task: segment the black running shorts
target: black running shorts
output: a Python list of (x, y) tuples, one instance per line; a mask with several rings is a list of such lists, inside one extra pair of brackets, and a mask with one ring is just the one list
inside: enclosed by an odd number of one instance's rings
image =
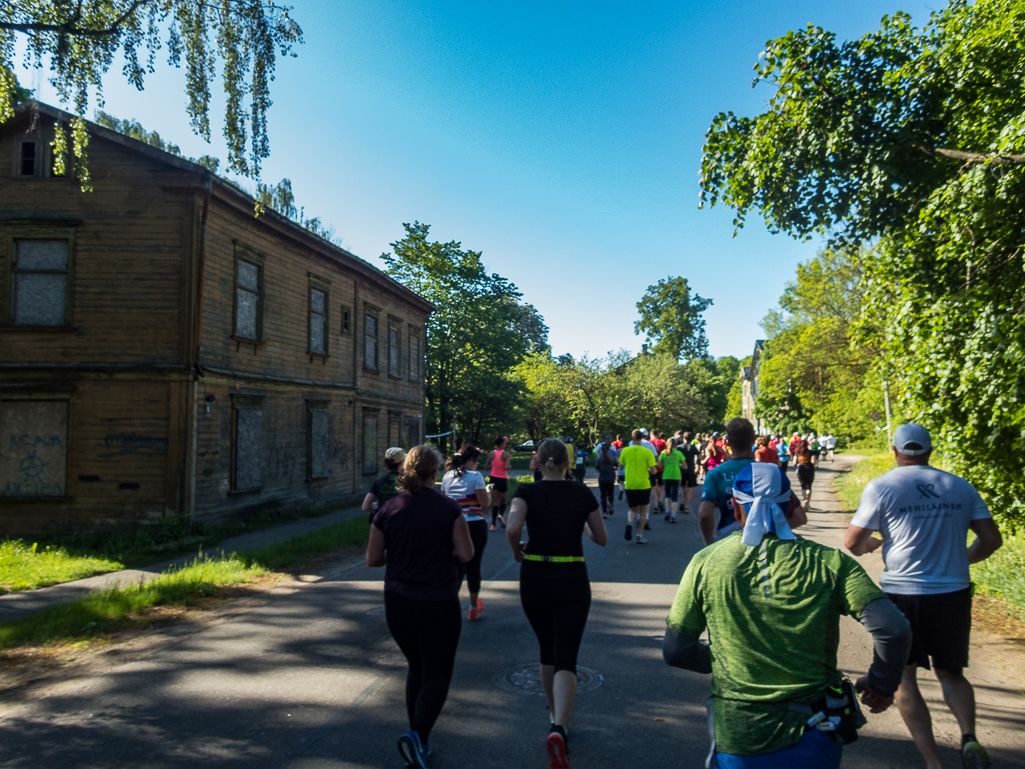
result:
[(693, 488), (697, 486), (697, 477), (696, 472), (692, 470), (683, 469), (681, 470), (682, 476), (682, 486), (688, 488)]
[(651, 488), (646, 489), (626, 489), (626, 495), (628, 506), (631, 508), (642, 507), (650, 504), (650, 500)]
[(797, 476), (801, 486), (802, 490), (809, 491), (811, 488), (814, 480), (815, 472), (815, 466), (811, 464), (799, 464), (797, 467)]
[(493, 485), (495, 491), (502, 492), (508, 492), (508, 479), (504, 477), (497, 477), (491, 476), (490, 481)]
[(911, 595), (887, 593), (887, 595), (907, 617), (912, 631), (912, 642), (908, 660), (909, 665), (916, 664), (925, 669), (935, 668), (959, 675), (968, 666), (972, 602), (971, 587), (959, 591), (941, 594)]
[(657, 472), (652, 479), (652, 486), (663, 486), (663, 472)]

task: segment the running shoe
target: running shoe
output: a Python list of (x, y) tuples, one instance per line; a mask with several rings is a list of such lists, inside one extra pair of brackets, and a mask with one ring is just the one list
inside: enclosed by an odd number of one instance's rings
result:
[(651, 529), (650, 520), (649, 520), (645, 522), (644, 529), (650, 531)]
[(627, 523), (625, 531), (625, 541), (631, 541), (633, 537), (633, 527), (631, 523)]
[(495, 531), (497, 530), (495, 525), (493, 523), (490, 527), (490, 531)]
[(415, 730), (410, 730), (401, 736), (398, 740), (398, 748), (401, 755), (406, 762), (406, 766), (415, 769), (428, 769), (428, 765), (427, 761), (428, 751), (421, 743), (419, 735)]
[(622, 490), (619, 491), (619, 495), (618, 497), (620, 501), (622, 501), (624, 497), (624, 491)]
[(468, 611), (468, 619), (472, 621), (478, 620), (480, 615), (483, 610), (483, 604), (482, 600), (478, 598), (476, 607), (470, 607)]
[(567, 757), (566, 737), (560, 728), (554, 726), (547, 739), (547, 748), (550, 759), (550, 764), (549, 769), (569, 769), (569, 763)]
[(669, 522), (671, 517), (669, 513), (665, 514), (664, 519), (667, 522)]
[(669, 518), (671, 524), (676, 524), (677, 522), (676, 516), (674, 515)]
[(976, 739), (970, 739), (962, 744), (962, 761), (964, 769), (987, 769), (990, 765), (990, 761), (987, 752)]
[(498, 516), (498, 520), (501, 525), (502, 530), (507, 528), (505, 519), (504, 518), (500, 513)]
[(635, 541), (638, 544), (645, 544), (649, 541), (648, 540), (640, 534), (638, 534)]

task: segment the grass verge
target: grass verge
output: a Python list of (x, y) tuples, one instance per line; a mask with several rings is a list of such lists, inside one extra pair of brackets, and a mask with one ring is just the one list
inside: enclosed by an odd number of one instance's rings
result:
[(367, 520), (362, 517), (250, 552), (215, 558), (200, 556), (192, 564), (166, 573), (148, 583), (95, 592), (68, 604), (50, 607), (23, 619), (0, 625), (0, 651), (19, 646), (66, 642), (105, 635), (144, 624), (146, 611), (161, 606), (190, 606), (221, 588), (253, 582), (274, 570), (296, 564), (314, 556), (366, 543), (369, 531)]
[(62, 547), (49, 546), (39, 547), (37, 542), (30, 544), (18, 539), (0, 542), (0, 593), (35, 589), (46, 585), (70, 581), (121, 569), (123, 564), (113, 559), (71, 555)]
[(218, 524), (200, 523), (187, 516), (171, 516), (157, 525), (61, 537), (40, 537), (38, 542), (24, 539), (9, 539), (0, 543), (0, 594), (52, 585), (98, 574), (146, 565), (213, 546), (230, 537), (261, 530), (284, 523), (317, 516), (359, 504), (362, 499), (354, 497), (326, 506), (259, 513), (244, 520), (233, 520)]
[(885, 453), (870, 456), (857, 463), (850, 472), (839, 477), (835, 482), (836, 489), (846, 510), (852, 512), (856, 510), (863, 490), (868, 482), (896, 467), (892, 454)]

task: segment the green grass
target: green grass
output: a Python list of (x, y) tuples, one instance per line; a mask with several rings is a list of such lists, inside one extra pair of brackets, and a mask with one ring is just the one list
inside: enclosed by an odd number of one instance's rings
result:
[(856, 510), (863, 490), (869, 481), (884, 474), (896, 466), (892, 454), (884, 453), (868, 457), (854, 465), (852, 470), (835, 481), (836, 488), (845, 509), (852, 512)]
[(39, 547), (37, 542), (30, 545), (21, 540), (6, 540), (0, 543), (0, 593), (35, 589), (47, 585), (79, 579), (98, 574), (122, 569), (124, 564), (110, 559), (70, 555), (64, 548), (51, 546)]
[(365, 516), (291, 539), (287, 541), (240, 554), (213, 558), (200, 555), (192, 564), (166, 573), (148, 583), (95, 592), (68, 604), (50, 607), (24, 619), (0, 625), (0, 650), (23, 645), (69, 641), (98, 636), (131, 627), (139, 622), (139, 613), (156, 606), (188, 606), (224, 587), (252, 582), (270, 571), (283, 568), (317, 555), (366, 544), (370, 527)]
[(1013, 535), (1005, 535), (1002, 548), (986, 560), (971, 567), (972, 578), (976, 588), (980, 593), (997, 597), (1011, 606), (1021, 620), (1025, 622), (1025, 531), (1019, 531)]
[(245, 520), (233, 520), (218, 524), (200, 523), (187, 516), (170, 516), (157, 525), (59, 537), (39, 536), (38, 543), (26, 538), (0, 541), (0, 593), (32, 589), (123, 569), (147, 565), (211, 547), (230, 537), (261, 530), (284, 523), (322, 515), (332, 511), (360, 504), (362, 497), (343, 500), (329, 506), (305, 508), (260, 513)]

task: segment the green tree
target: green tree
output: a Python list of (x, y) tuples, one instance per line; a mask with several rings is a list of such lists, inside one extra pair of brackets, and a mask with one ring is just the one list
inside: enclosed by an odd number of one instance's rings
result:
[(649, 287), (637, 306), (640, 318), (635, 324), (635, 334), (645, 333), (655, 353), (667, 355), (674, 359), (703, 357), (706, 353), (708, 342), (705, 333), (705, 322), (701, 315), (713, 302), (696, 294), (692, 296), (687, 279), (680, 277), (668, 277)]
[[(157, 52), (166, 49), (170, 66), (186, 66), (186, 109), (195, 132), (209, 141), (211, 89), (218, 63), (225, 95), (224, 136), (228, 144), (228, 168), (243, 175), (258, 176), (262, 160), (270, 154), (265, 118), (271, 105), (270, 88), (278, 56), (291, 56), (293, 46), (302, 42), (302, 31), (290, 15), (291, 8), (268, 0), (222, 0), (216, 3), (179, 0), (9, 0), (0, 5), (0, 123), (11, 117), (18, 95), (14, 58), (18, 42), (24, 43), (24, 66), (49, 70), (49, 80), (62, 100), (77, 113), (70, 127), (77, 173), (84, 188), (89, 186), (86, 150), (88, 138), (84, 118), (92, 92), (102, 103), (102, 81), (116, 57), (120, 56), (127, 81), (142, 91), (146, 75), (154, 70)], [(56, 132), (55, 155), (59, 160), (66, 156), (66, 133), (62, 130)]]
[(476, 442), (493, 432), (508, 430), (513, 423), (520, 383), (509, 374), (531, 349), (546, 345), (547, 328), (534, 308), (520, 303), (521, 294), (511, 282), (496, 274), (485, 272), (480, 252), (464, 250), (459, 242), (430, 242), (428, 224), (404, 224), (406, 237), (391, 244), (394, 252), (382, 254), (389, 275), (438, 306), (427, 321), (426, 386), (428, 428), (435, 433), (447, 432), (458, 421), (460, 436)]
[(864, 342), (885, 354), (904, 414), (929, 426), (949, 466), (975, 483), (1009, 522), (1025, 522), (1025, 351), (1025, 268), (1020, 232), (1025, 231), (1025, 156), (1020, 152), (1025, 134), (1025, 56), (1025, 0), (979, 0), (973, 3), (958, 1), (933, 14), (925, 28), (916, 29), (904, 13), (884, 18), (879, 30), (852, 41), (839, 43), (832, 34), (813, 26), (770, 42), (757, 68), (756, 82), (768, 82), (774, 90), (766, 112), (753, 118), (719, 114), (708, 133), (702, 167), (704, 201), (734, 207), (737, 227), (753, 209), (759, 211), (771, 229), (804, 238), (820, 232), (836, 243), (878, 242), (865, 264)]
[(520, 421), (528, 437), (537, 445), (546, 437), (565, 434), (573, 430), (573, 415), (568, 398), (571, 388), (571, 364), (561, 363), (551, 356), (550, 350), (530, 352), (513, 370), (514, 377), (521, 383), (522, 394), (519, 400)]
[(94, 120), (97, 124), (154, 147), (202, 166), (216, 174), (220, 165), (220, 159), (209, 155), (204, 155), (199, 158), (193, 158), (183, 155), (178, 145), (166, 141), (155, 131), (147, 131), (138, 120), (130, 119), (120, 119), (103, 111), (97, 110), (94, 116)]

